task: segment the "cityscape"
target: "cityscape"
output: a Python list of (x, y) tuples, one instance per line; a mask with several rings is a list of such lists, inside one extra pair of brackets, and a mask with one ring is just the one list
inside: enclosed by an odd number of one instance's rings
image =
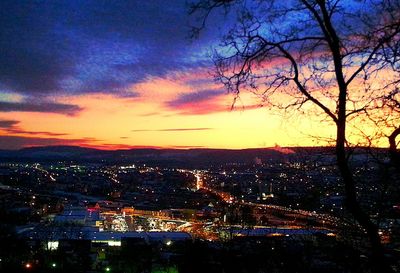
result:
[[(195, 271), (191, 264), (184, 266), (185, 252), (198, 243), (208, 251), (221, 252), (227, 248), (266, 247), (271, 251), (285, 247), (289, 251), (303, 251), (306, 245), (313, 246), (315, 253), (306, 255), (320, 258), (307, 265), (308, 271), (328, 270), (327, 263), (331, 272), (341, 270), (356, 254), (361, 269), (363, 262), (361, 253), (349, 253), (338, 261), (327, 254), (322, 242), (343, 247), (350, 242), (366, 249), (358, 224), (349, 216), (344, 207), (344, 192), (337, 169), (327, 149), (312, 149), (306, 152), (299, 148), (288, 154), (283, 154), (278, 158), (265, 159), (265, 151), (260, 149), (251, 152), (260, 155), (245, 163), (230, 162), (210, 163), (204, 162), (201, 168), (190, 168), (191, 163), (174, 163), (182, 166), (167, 166), (164, 161), (156, 162), (148, 159), (148, 164), (140, 160), (134, 163), (103, 162), (94, 160), (84, 163), (72, 160), (62, 160), (62, 155), (73, 147), (39, 148), (43, 159), (43, 150), (50, 151), (58, 148), (57, 160), (14, 162), (4, 162), (0, 164), (1, 204), (3, 224), (8, 223), (15, 225), (15, 235), (27, 244), (24, 254), (14, 264), (18, 269), (39, 272), (47, 270), (77, 270), (74, 266), (86, 266), (85, 270), (96, 272), (110, 271), (127, 272), (116, 253), (146, 247), (153, 250), (152, 255), (133, 259), (141, 268), (135, 270), (159, 270), (166, 272)], [(390, 197), (391, 201), (381, 205), (389, 206), (385, 215), (380, 216), (379, 233), (392, 260), (398, 263), (400, 200), (397, 188)], [(354, 160), (355, 169), (367, 182), (360, 190), (362, 204), (366, 206), (371, 214), (378, 215), (376, 203), (380, 201), (379, 189), (372, 183), (368, 183), (368, 174), (378, 172), (379, 166), (371, 160), (366, 166), (365, 151), (358, 151), (361, 161)], [(88, 260), (85, 265), (77, 257), (61, 258), (55, 253), (73, 253), (84, 250)], [(199, 268), (227, 268), (223, 261), (204, 260), (205, 264), (198, 263)], [(13, 270), (3, 263), (13, 255), (9, 248), (2, 248), (2, 266), (4, 270)], [(293, 270), (292, 265), (279, 261), (275, 266), (278, 271)], [(247, 266), (241, 250), (236, 250), (234, 256)], [(151, 158), (156, 151), (148, 150), (147, 158)], [(262, 268), (262, 264), (252, 263), (253, 268)], [(30, 153), (35, 154), (35, 148), (30, 148)], [(303, 268), (307, 262), (301, 261)]]
[(0, 273), (104, 273), (397, 273), (400, 269), (400, 0), (154, 0), (148, 1), (126, 0), (1, 0), (0, 5)]

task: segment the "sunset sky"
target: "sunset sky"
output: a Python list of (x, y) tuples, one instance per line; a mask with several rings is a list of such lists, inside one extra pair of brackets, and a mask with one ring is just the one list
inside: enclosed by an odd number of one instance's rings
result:
[(184, 1), (84, 1), (12, 1), (0, 2), (0, 149), (18, 149), (22, 147), (44, 145), (77, 145), (107, 149), (142, 147), (188, 148), (193, 147), (228, 148), (244, 148), (280, 146), (300, 146), (319, 145), (313, 136), (333, 137), (335, 129), (320, 121), (320, 117), (304, 119), (263, 107), (260, 99), (244, 93), (232, 112), (233, 95), (227, 93), (223, 86), (213, 81), (213, 67), (209, 55), (211, 47), (217, 44), (226, 20), (216, 17), (211, 20), (207, 28), (197, 40), (188, 39), (190, 21)]

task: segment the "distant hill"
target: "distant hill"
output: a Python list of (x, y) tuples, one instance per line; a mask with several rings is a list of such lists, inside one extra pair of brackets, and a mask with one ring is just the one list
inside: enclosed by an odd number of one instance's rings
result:
[(90, 162), (127, 163), (141, 163), (173, 165), (185, 165), (202, 166), (216, 164), (243, 163), (252, 164), (259, 164), (263, 162), (276, 161), (284, 161), (292, 159), (296, 159), (307, 160), (318, 157), (331, 162), (334, 158), (334, 148), (330, 147), (306, 147), (284, 148), (279, 147), (271, 148), (261, 148), (234, 150), (224, 149), (155, 149), (148, 148), (120, 150), (104, 150), (74, 146), (46, 146), (42, 147), (32, 147), (14, 151), (8, 150), (0, 150), (0, 161), (27, 162), (44, 162), (59, 161)]

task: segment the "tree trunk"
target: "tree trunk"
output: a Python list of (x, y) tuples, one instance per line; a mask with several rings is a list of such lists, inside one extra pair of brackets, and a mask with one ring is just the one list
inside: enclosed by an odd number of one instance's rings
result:
[(336, 128), (337, 126), (336, 149), (336, 155), (337, 163), (345, 188), (345, 206), (364, 230), (368, 237), (371, 249), (371, 269), (373, 273), (393, 272), (386, 262), (384, 255), (384, 251), (378, 231), (378, 227), (374, 224), (367, 213), (363, 211), (357, 199), (357, 195), (354, 178), (349, 166), (345, 147), (346, 141), (347, 105), (347, 85), (343, 71), (342, 56), (341, 51), (340, 40), (332, 24), (331, 19), (327, 10), (325, 1), (317, 1), (323, 16), (323, 23), (321, 27), (324, 31), (331, 51), (335, 69), (335, 73), (339, 91), (338, 98)]
[(390, 146), (389, 147), (389, 151), (391, 162), (396, 169), (399, 170), (400, 168), (400, 152), (397, 150), (396, 139), (400, 134), (400, 127), (399, 127), (395, 129), (389, 137), (389, 142)]
[(337, 127), (336, 154), (337, 160), (337, 164), (345, 186), (345, 205), (346, 207), (360, 225), (365, 231), (368, 237), (371, 249), (371, 268), (373, 273), (389, 272), (393, 272), (393, 271), (386, 262), (384, 255), (384, 251), (378, 231), (378, 227), (374, 224), (367, 213), (363, 211), (357, 199), (357, 194), (354, 179), (348, 163), (345, 146), (346, 138), (345, 139), (346, 131), (346, 117), (343, 105), (339, 104), (339, 109)]

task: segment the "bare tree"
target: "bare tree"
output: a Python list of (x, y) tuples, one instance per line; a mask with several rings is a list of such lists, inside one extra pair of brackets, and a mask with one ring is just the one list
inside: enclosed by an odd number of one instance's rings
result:
[(199, 0), (191, 5), (190, 13), (199, 21), (193, 32), (197, 36), (205, 26), (208, 18), (219, 8), (223, 10), (228, 22), (236, 22), (228, 28), (220, 46), (214, 50), (214, 59), (216, 70), (216, 78), (238, 97), (242, 91), (249, 91), (259, 96), (267, 104), (285, 109), (304, 109), (308, 107), (324, 116), (336, 129), (335, 141), (337, 165), (344, 184), (346, 198), (345, 203), (346, 207), (368, 236), (371, 248), (373, 272), (391, 272), (390, 268), (385, 261), (381, 242), (377, 226), (360, 205), (357, 194), (355, 177), (348, 162), (349, 133), (346, 127), (360, 122), (360, 117), (371, 109), (379, 98), (389, 95), (388, 89), (382, 88), (393, 80), (388, 78), (388, 59), (384, 58), (388, 44), (397, 44), (400, 37), (399, 0), (347, 0), (291, 0), (287, 1), (261, 0)]
[[(386, 136), (388, 140), (389, 144), (389, 153), (391, 164), (396, 169), (400, 170), (400, 151), (398, 150), (399, 142), (398, 138), (400, 135), (400, 122), (399, 124), (400, 116), (400, 91), (399, 86), (394, 86), (393, 91), (388, 94), (383, 96), (380, 102), (379, 108), (374, 110), (379, 110), (383, 111), (387, 114), (383, 116), (378, 113), (372, 114), (372, 119), (378, 126), (386, 126), (389, 131)], [(371, 114), (368, 115), (371, 117)]]
[[(393, 91), (383, 97), (383, 106), (389, 109), (391, 115), (389, 116), (394, 116), (396, 118), (389, 119), (388, 123), (385, 119), (385, 125), (389, 126), (393, 130), (388, 137), (389, 143), (389, 149), (391, 160), (394, 166), (400, 169), (400, 152), (398, 149), (398, 141), (397, 139), (400, 135), (400, 121), (399, 123), (400, 115), (400, 41), (398, 40), (396, 41), (391, 41), (386, 44), (386, 49), (384, 52), (384, 57), (387, 61), (395, 74), (396, 75), (394, 81), (387, 87), (390, 88), (391, 86)], [(398, 8), (400, 9), (400, 4)]]

